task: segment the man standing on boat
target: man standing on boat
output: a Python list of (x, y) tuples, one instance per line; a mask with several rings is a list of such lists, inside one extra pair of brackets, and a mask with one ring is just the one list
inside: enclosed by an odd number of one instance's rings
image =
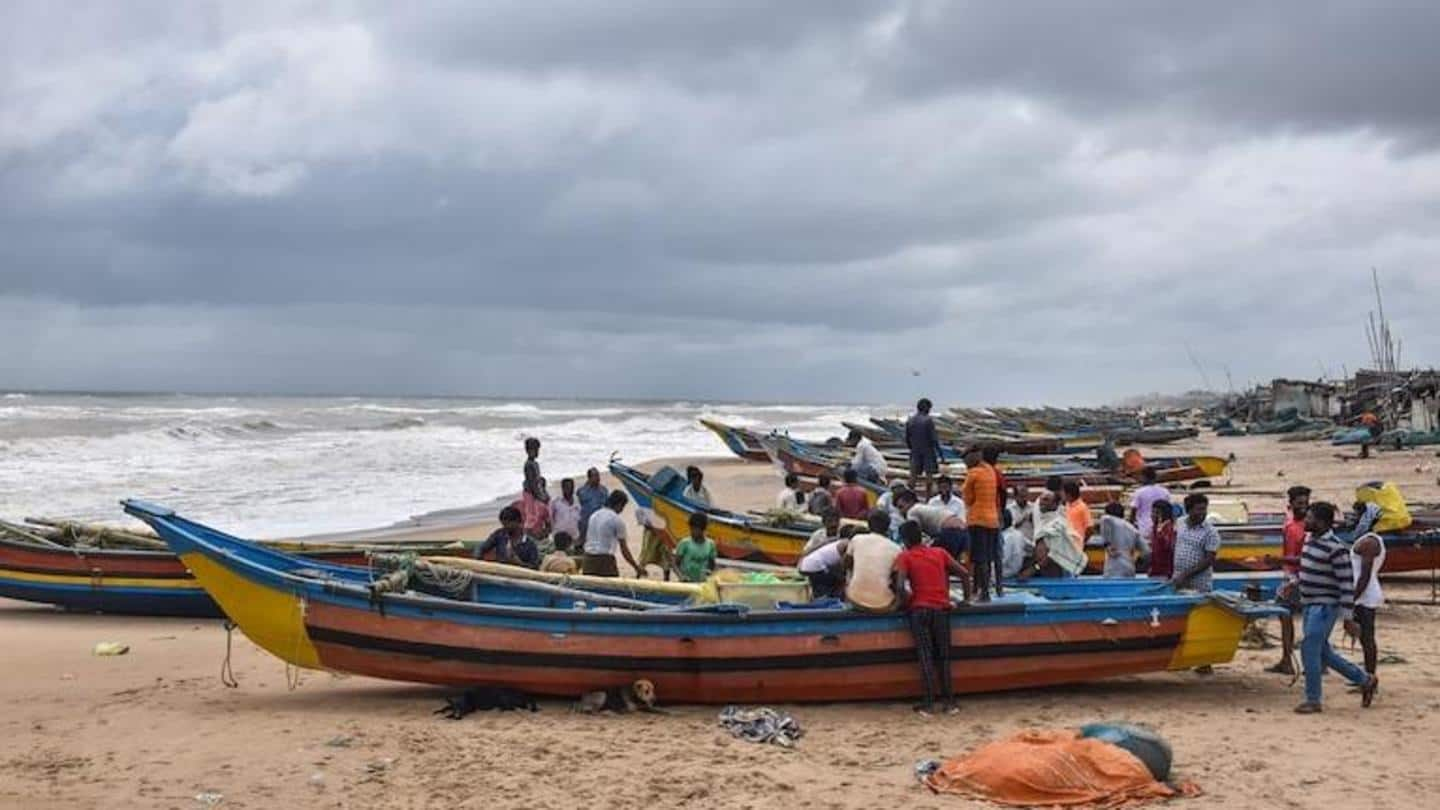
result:
[(1378, 679), (1338, 654), (1330, 644), (1330, 635), (1337, 621), (1343, 622), (1346, 632), (1353, 636), (1360, 636), (1360, 628), (1354, 617), (1355, 586), (1350, 549), (1333, 533), (1336, 511), (1334, 504), (1319, 502), (1311, 505), (1306, 516), (1307, 538), (1302, 552), (1299, 579), (1304, 622), (1301, 650), (1305, 679), (1305, 702), (1295, 708), (1296, 713), (1309, 714), (1322, 712), (1322, 678), (1326, 667), (1333, 669), (1362, 690), (1362, 705), (1369, 706), (1378, 685)]
[(583, 574), (618, 578), (619, 574), (615, 556), (617, 549), (634, 570), (637, 577), (644, 577), (644, 572), (633, 556), (627, 545), (626, 526), (620, 514), (628, 503), (628, 497), (625, 492), (618, 490), (608, 495), (605, 505), (591, 516), (587, 529), (582, 568)]
[(589, 521), (593, 514), (604, 506), (609, 494), (608, 490), (602, 485), (599, 470), (592, 467), (587, 470), (585, 482), (576, 492), (581, 508), (579, 520), (579, 539), (582, 545), (587, 537)]
[(966, 509), (972, 566), (977, 599), (982, 602), (990, 601), (992, 578), (995, 596), (1002, 596), (999, 544), (1000, 519), (996, 469), (984, 461), (981, 448), (971, 446), (964, 457), (968, 469), (961, 490)]
[(931, 493), (931, 480), (938, 472), (941, 449), (934, 420), (930, 413), (933, 406), (929, 398), (922, 398), (917, 402), (916, 411), (906, 422), (904, 433), (909, 456), (910, 487), (916, 490), (918, 481), (924, 480), (923, 497), (927, 499)]

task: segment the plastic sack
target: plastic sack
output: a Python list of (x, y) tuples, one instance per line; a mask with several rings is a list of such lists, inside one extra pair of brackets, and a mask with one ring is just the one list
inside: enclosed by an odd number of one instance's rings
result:
[(1413, 521), (1406, 502), (1398, 487), (1392, 482), (1371, 482), (1356, 488), (1356, 501), (1360, 503), (1373, 503), (1381, 508), (1381, 516), (1369, 530), (1379, 533), (1399, 531), (1410, 527)]

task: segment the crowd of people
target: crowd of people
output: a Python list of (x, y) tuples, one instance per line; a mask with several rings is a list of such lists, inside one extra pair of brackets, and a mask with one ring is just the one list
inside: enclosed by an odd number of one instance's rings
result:
[[(778, 511), (811, 515), (820, 522), (803, 547), (795, 569), (808, 580), (815, 600), (839, 599), (862, 611), (904, 611), (908, 616), (925, 687), (925, 712), (938, 700), (949, 707), (949, 615), (956, 583), (962, 602), (986, 602), (1002, 596), (1005, 581), (1077, 577), (1088, 567), (1087, 544), (1103, 551), (1102, 577), (1149, 577), (1178, 590), (1210, 592), (1222, 540), (1205, 493), (1188, 493), (1178, 507), (1151, 467), (1140, 470), (1140, 485), (1126, 504), (1108, 503), (1097, 521), (1078, 482), (1052, 477), (1033, 499), (1026, 484), (1008, 485), (995, 448), (971, 448), (965, 453), (966, 473), (957, 493), (953, 479), (939, 472), (940, 446), (924, 399), (905, 428), (911, 459), (909, 483), (898, 479), (872, 503), (860, 479), (887, 475), (883, 456), (861, 436), (853, 464), (843, 471), (839, 484), (823, 473), (807, 491), (795, 474), (787, 475), (773, 505)], [(1295, 676), (1294, 651), (1298, 643), (1305, 681), (1305, 699), (1297, 712), (1322, 711), (1321, 676), (1327, 666), (1349, 680), (1369, 706), (1378, 688), (1375, 610), (1383, 600), (1379, 579), (1385, 558), (1384, 539), (1370, 530), (1379, 515), (1376, 506), (1358, 504), (1342, 540), (1339, 512), (1333, 504), (1310, 501), (1311, 490), (1298, 485), (1289, 489), (1281, 557), (1269, 560), (1285, 573), (1276, 600), (1290, 609), (1282, 622), (1282, 657), (1270, 671)], [(557, 573), (618, 577), (618, 554), (639, 578), (654, 564), (665, 579), (702, 583), (717, 570), (717, 545), (707, 534), (712, 497), (700, 468), (688, 466), (681, 498), (700, 508), (691, 514), (685, 536), (673, 542), (658, 517), (643, 510), (636, 517), (644, 535), (639, 559), (633, 556), (627, 541), (625, 491), (607, 491), (594, 467), (580, 487), (566, 477), (553, 498), (539, 469), (540, 441), (526, 439), (521, 500), (499, 512), (501, 526), (476, 548), (476, 556)], [(1328, 640), (1337, 622), (1358, 639), (1364, 652), (1363, 669), (1340, 656)]]

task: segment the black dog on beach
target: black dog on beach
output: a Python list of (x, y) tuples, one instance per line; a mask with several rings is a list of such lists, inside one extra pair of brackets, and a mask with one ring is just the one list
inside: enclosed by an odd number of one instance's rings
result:
[(533, 697), (521, 691), (504, 687), (476, 687), (446, 698), (446, 705), (433, 713), (442, 715), (452, 720), (458, 720), (476, 711), (506, 711), (527, 710), (535, 713), (540, 710)]

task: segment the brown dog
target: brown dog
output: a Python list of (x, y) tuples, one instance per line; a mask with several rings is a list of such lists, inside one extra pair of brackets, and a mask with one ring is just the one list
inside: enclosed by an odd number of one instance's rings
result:
[(634, 712), (661, 713), (656, 706), (656, 695), (653, 683), (644, 679), (639, 679), (625, 687), (612, 687), (587, 693), (578, 700), (574, 707), (575, 712), (587, 714), (610, 713), (620, 714)]

